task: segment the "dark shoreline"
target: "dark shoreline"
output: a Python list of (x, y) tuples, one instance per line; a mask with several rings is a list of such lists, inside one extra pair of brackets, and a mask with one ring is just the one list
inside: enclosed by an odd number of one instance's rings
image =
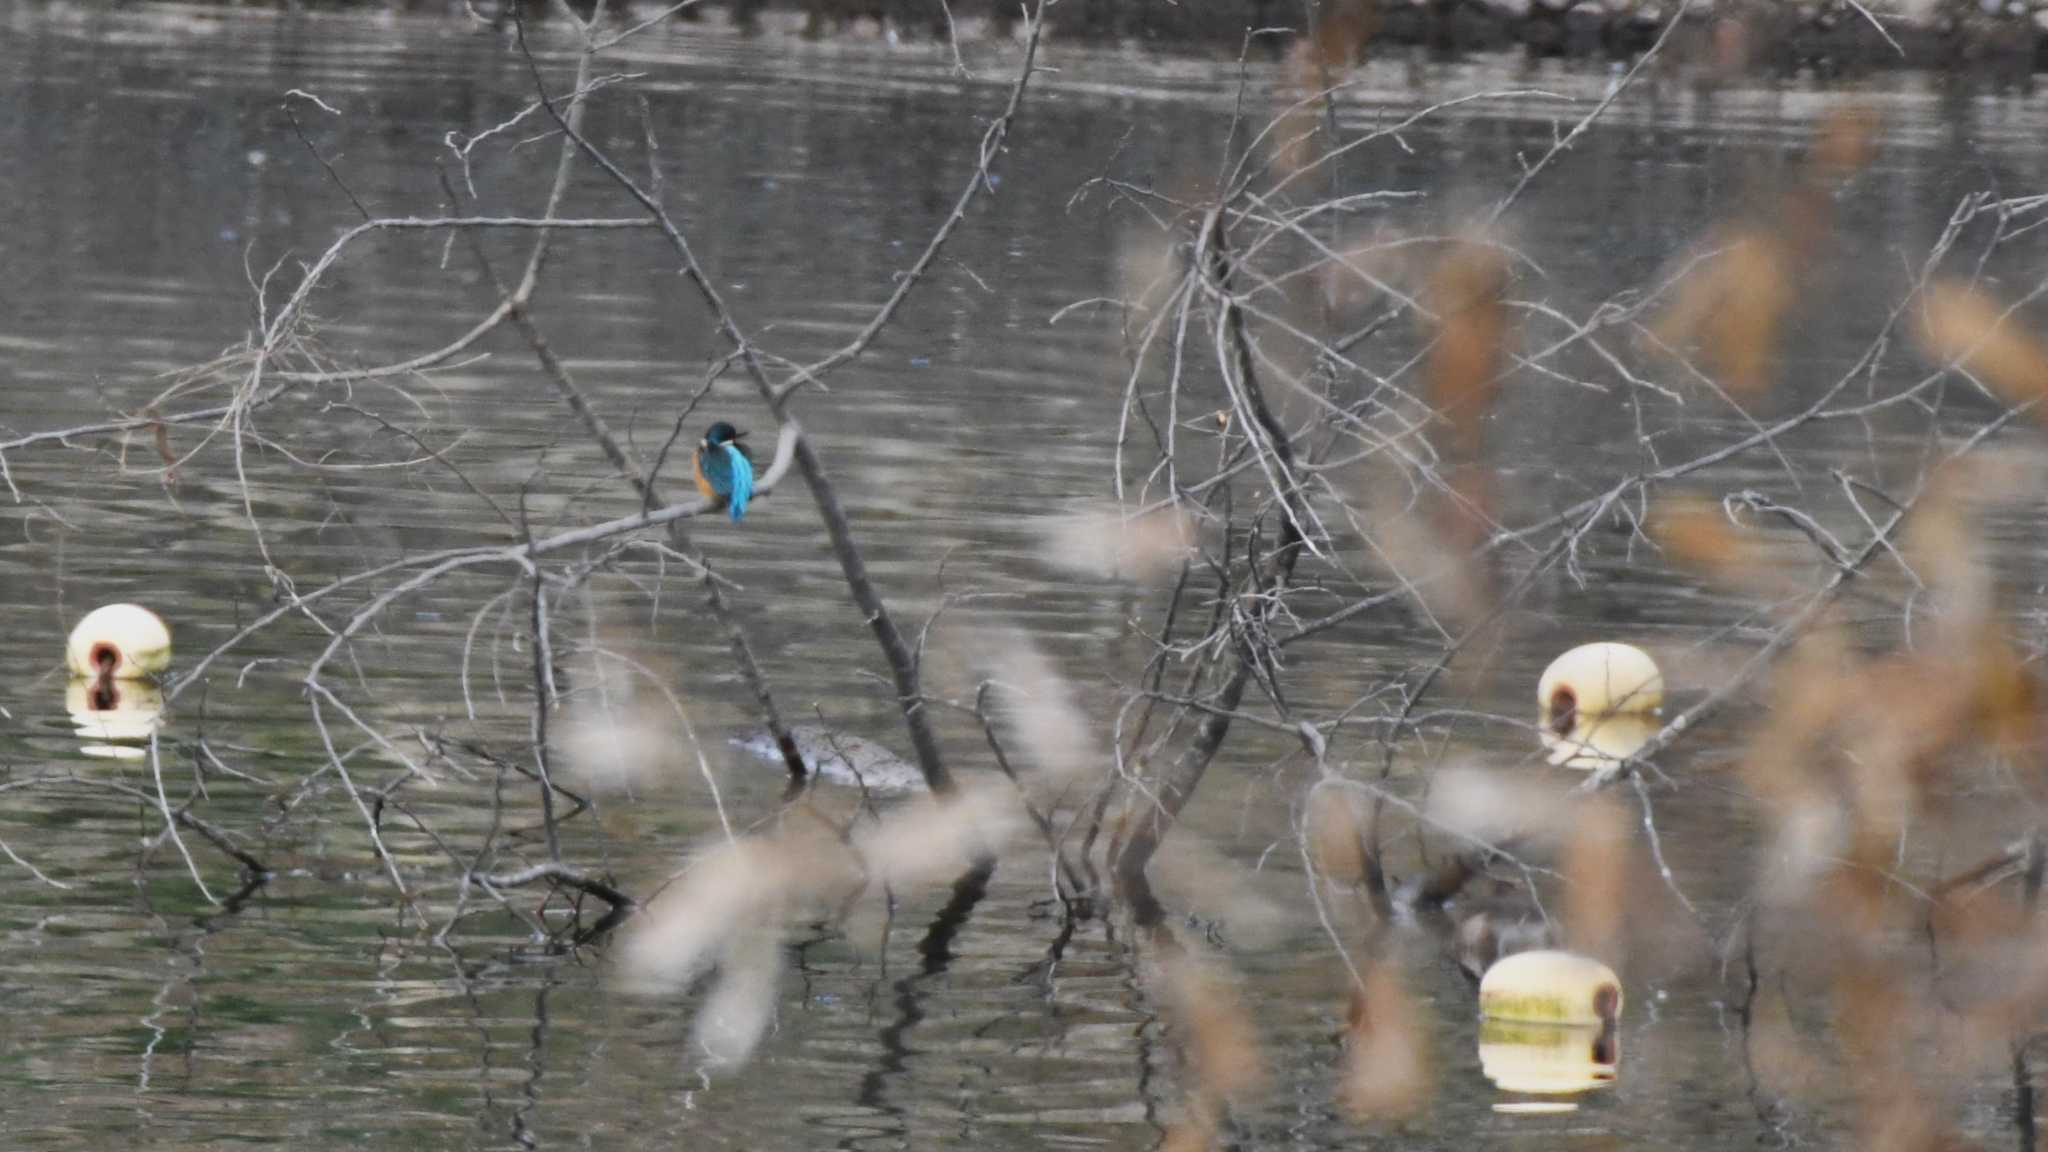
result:
[[(1064, 0), (1047, 15), (1052, 38), (1087, 43), (1120, 43), (1167, 52), (1239, 54), (1248, 28), (1275, 30), (1253, 51), (1276, 55), (1286, 50), (1292, 31), (1314, 24), (1319, 44), (1332, 59), (1361, 56), (1367, 46), (1421, 49), (1452, 56), (1473, 52), (1521, 51), (1538, 58), (1627, 61), (1652, 46), (1677, 7), (1676, 0), (1211, 0)], [(1903, 68), (1950, 73), (1960, 79), (1999, 84), (2029, 83), (2032, 72), (2048, 71), (2048, 0), (1867, 0), (1860, 5), (1843, 0), (1693, 0), (1666, 53), (1731, 71), (1840, 77)], [(833, 37), (864, 29), (909, 39), (946, 37), (949, 26), (939, 0), (706, 0), (676, 20), (721, 21), (748, 30), (773, 22), (808, 36)], [(385, 10), (465, 16), (464, 0), (218, 0), (221, 7), (315, 10)], [(1016, 0), (950, 0), (955, 27), (1009, 36), (1021, 11)], [(528, 17), (545, 20), (552, 14), (551, 0), (474, 0), (476, 11), (505, 20), (515, 5)], [(640, 19), (664, 5), (638, 0), (619, 19)], [(586, 12), (591, 0), (571, 0)]]

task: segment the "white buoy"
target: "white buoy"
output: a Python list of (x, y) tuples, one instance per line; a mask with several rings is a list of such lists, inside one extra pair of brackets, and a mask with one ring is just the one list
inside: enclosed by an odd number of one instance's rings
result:
[(172, 640), (165, 624), (155, 613), (134, 604), (113, 604), (93, 610), (74, 627), (67, 642), (67, 663), (74, 676), (92, 679), (132, 680), (154, 676), (169, 667)]
[(1479, 998), (1481, 1015), (1491, 1020), (1558, 1025), (1603, 1026), (1618, 1019), (1623, 1005), (1621, 983), (1612, 969), (1594, 958), (1557, 950), (1538, 950), (1510, 954), (1491, 966), (1480, 981)]
[(1657, 714), (1663, 702), (1663, 681), (1658, 667), (1649, 655), (1633, 645), (1598, 641), (1574, 648), (1557, 657), (1542, 674), (1538, 686), (1539, 722), (1543, 746), (1550, 750), (1550, 764), (1594, 770), (1624, 760), (1648, 743), (1661, 725)]

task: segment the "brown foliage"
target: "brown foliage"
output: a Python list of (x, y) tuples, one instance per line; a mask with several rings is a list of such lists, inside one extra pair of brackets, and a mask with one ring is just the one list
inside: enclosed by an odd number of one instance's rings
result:
[(1867, 108), (1851, 107), (1827, 117), (1817, 129), (1808, 165), (1800, 180), (1779, 200), (1773, 215), (1723, 229), (1717, 246), (1720, 250), (1681, 287), (1673, 303), (1651, 329), (1658, 340), (1676, 348), (1697, 343), (1722, 388), (1741, 400), (1761, 396), (1769, 387), (1784, 319), (1797, 297), (1798, 270), (1814, 259), (1832, 233), (1834, 188), (1869, 162), (1879, 121)]
[(1314, 160), (1311, 143), (1319, 128), (1317, 123), (1321, 102), (1316, 96), (1339, 82), (1341, 76), (1361, 54), (1379, 24), (1376, 0), (1334, 0), (1317, 8), (1317, 18), (1308, 35), (1295, 41), (1286, 55), (1283, 83), (1278, 86), (1278, 95), (1287, 104), (1272, 132), (1275, 168), (1288, 175), (1298, 172)]
[(1562, 862), (1565, 885), (1565, 922), (1572, 949), (1612, 964), (1618, 963), (1622, 949), (1627, 879), (1636, 864), (1632, 858), (1630, 825), (1618, 805), (1607, 796), (1595, 795), (1577, 805)]
[(1783, 239), (1772, 230), (1751, 226), (1736, 229), (1721, 241), (1721, 251), (1683, 285), (1672, 305), (1652, 328), (1657, 339), (1675, 347), (1699, 342), (1709, 365), (1723, 387), (1738, 398), (1752, 398), (1762, 394), (1771, 384), (1770, 363), (1776, 352), (1782, 319), (1794, 298), (1792, 257)]
[[(1983, 379), (2006, 403), (2016, 405), (2037, 402), (2048, 392), (2048, 346), (2022, 329), (2021, 323), (1988, 296), (1960, 282), (1948, 281), (1931, 286), (1926, 294), (1921, 317), (1920, 335), (1929, 352)], [(2048, 420), (2048, 412), (2036, 411), (2037, 418)]]
[(1361, 55), (1379, 24), (1378, 4), (1373, 0), (1334, 0), (1319, 6), (1320, 18), (1312, 31), (1311, 44), (1317, 59), (1326, 70), (1337, 71), (1346, 68)]
[(1651, 537), (1678, 565), (1730, 585), (1741, 586), (1755, 582), (1766, 573), (1765, 551), (1755, 538), (1739, 533), (1729, 522), (1720, 505), (1704, 497), (1691, 494), (1676, 494), (1664, 497), (1653, 509), (1648, 526)]
[(1265, 1086), (1266, 1072), (1255, 1025), (1234, 984), (1189, 953), (1177, 952), (1162, 959), (1162, 973), (1167, 1002), (1181, 1037), (1180, 1046), (1193, 1078), (1195, 1097), (1225, 1102), (1257, 1091)]
[(1357, 1122), (1383, 1121), (1411, 1116), (1427, 1103), (1432, 1087), (1426, 1020), (1390, 965), (1377, 963), (1365, 972), (1362, 986), (1354, 987), (1348, 1015), (1347, 1047), (1338, 1094), (1340, 1106)]
[(1853, 105), (1836, 111), (1824, 120), (1817, 131), (1809, 160), (1809, 180), (1816, 184), (1831, 186), (1859, 172), (1867, 166), (1874, 151), (1876, 135), (1881, 123), (1879, 114), (1869, 106)]
[(1429, 383), (1432, 406), (1451, 427), (1451, 450), (1461, 462), (1477, 460), (1483, 444), (1483, 423), (1499, 389), (1508, 324), (1504, 300), (1509, 277), (1505, 259), (1496, 247), (1472, 239), (1455, 242), (1433, 273), (1426, 300), (1435, 317), (1434, 341), (1429, 352)]
[(1311, 858), (1318, 873), (1329, 880), (1348, 885), (1363, 883), (1367, 869), (1365, 844), (1367, 815), (1361, 811), (1356, 794), (1346, 788), (1322, 787), (1311, 791), (1307, 804), (1306, 829)]

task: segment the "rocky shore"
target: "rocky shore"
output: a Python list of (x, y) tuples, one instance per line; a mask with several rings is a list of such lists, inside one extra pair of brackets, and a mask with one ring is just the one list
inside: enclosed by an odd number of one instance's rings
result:
[[(1669, 49), (1679, 55), (1714, 60), (1725, 65), (1788, 73), (1810, 69), (1825, 75), (1851, 74), (1892, 67), (1965, 70), (1992, 78), (2015, 78), (2048, 67), (2048, 3), (2043, 0), (1943, 0), (1787, 3), (1776, 0), (1694, 0)], [(1541, 56), (1624, 59), (1649, 48), (1679, 5), (1671, 0), (1402, 0), (1381, 6), (1375, 40), (1453, 50), (1520, 49)]]
[[(1319, 40), (1335, 55), (1357, 56), (1369, 45), (1417, 47), (1447, 53), (1514, 50), (1540, 57), (1625, 60), (1649, 48), (1680, 6), (1677, 0), (1280, 0), (1063, 0), (1047, 17), (1055, 38), (1236, 53), (1247, 28), (1296, 27), (1311, 19), (1319, 25)], [(1992, 82), (2022, 82), (2036, 70), (2048, 70), (2048, 0), (1692, 0), (1666, 51), (1729, 69), (1838, 76), (1898, 67), (1944, 70)], [(946, 26), (937, 0), (712, 0), (743, 25), (767, 9), (802, 12), (805, 32), (825, 36), (862, 23), (902, 35), (945, 35)], [(1018, 0), (952, 0), (953, 18), (1005, 30), (1015, 20)]]
[[(1368, 45), (1419, 48), (1450, 54), (1510, 50), (1542, 57), (1626, 60), (1649, 48), (1680, 6), (1679, 0), (1178, 0), (1062, 0), (1047, 17), (1053, 38), (1184, 51), (1238, 53), (1246, 28), (1295, 28), (1314, 22), (1323, 48), (1334, 57), (1360, 55)], [(1838, 76), (1901, 67), (1950, 71), (1961, 78), (1999, 83), (2026, 82), (2034, 71), (2048, 70), (2048, 0), (1691, 0), (1666, 52), (1728, 69)], [(772, 22), (814, 36), (879, 33), (896, 39), (947, 36), (947, 13), (938, 0), (706, 0), (680, 19), (723, 21), (748, 29)], [(1019, 0), (950, 0), (953, 28), (1007, 35), (1018, 19)], [(255, 0), (268, 6), (465, 10), (462, 0)], [(514, 4), (543, 19), (551, 0), (470, 0), (481, 13), (503, 13)], [(658, 0), (632, 0), (632, 10), (659, 10)], [(1285, 38), (1271, 37), (1265, 48), (1281, 51)]]

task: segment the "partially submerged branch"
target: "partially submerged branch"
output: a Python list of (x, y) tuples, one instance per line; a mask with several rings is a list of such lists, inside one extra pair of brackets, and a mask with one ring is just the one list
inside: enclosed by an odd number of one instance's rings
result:
[(616, 911), (629, 912), (639, 906), (632, 897), (619, 889), (608, 879), (553, 861), (505, 873), (477, 874), (473, 877), (497, 889), (517, 888), (544, 881), (589, 894), (605, 901)]
[[(953, 786), (925, 706), (917, 661), (870, 577), (848, 517), (817, 453), (806, 438), (798, 437), (795, 459), (815, 500), (854, 601), (875, 634), (889, 667), (903, 717), (928, 786), (936, 793), (950, 792)], [(757, 347), (751, 342), (696, 257), (681, 228), (659, 200), (630, 177), (607, 154), (590, 142), (547, 96), (544, 80), (525, 40), (523, 24), (519, 26), (519, 41), (547, 112), (564, 134), (630, 197), (640, 204), (674, 249), (686, 275), (711, 312), (719, 330), (778, 422), (790, 425), (787, 407), (792, 389), (773, 382)], [(979, 188), (992, 186), (987, 173), (1016, 113), (1033, 70), (1043, 15), (1042, 0), (1030, 19), (1024, 58), (1008, 107), (984, 139), (982, 156), (963, 196), (917, 262), (863, 332), (825, 367), (856, 356), (883, 326), (934, 259)], [(816, 371), (802, 370), (793, 379), (815, 379)]]
[(1154, 800), (1141, 811), (1115, 862), (1120, 880), (1128, 886), (1144, 872), (1157, 848), (1200, 782), (1230, 730), (1233, 716), (1254, 676), (1270, 656), (1261, 650), (1266, 622), (1271, 619), (1303, 553), (1311, 547), (1303, 527), (1314, 519), (1297, 476), (1297, 456), (1292, 436), (1273, 411), (1258, 373), (1243, 315), (1231, 286), (1235, 270), (1221, 208), (1212, 211), (1201, 232), (1202, 246), (1197, 255), (1219, 301), (1219, 368), (1232, 397), (1250, 415), (1254, 451), (1271, 455), (1270, 477), (1281, 512), (1280, 539), (1262, 569), (1253, 568), (1252, 579), (1258, 603), (1251, 625), (1232, 636), (1232, 670), (1184, 751), (1162, 772)]

